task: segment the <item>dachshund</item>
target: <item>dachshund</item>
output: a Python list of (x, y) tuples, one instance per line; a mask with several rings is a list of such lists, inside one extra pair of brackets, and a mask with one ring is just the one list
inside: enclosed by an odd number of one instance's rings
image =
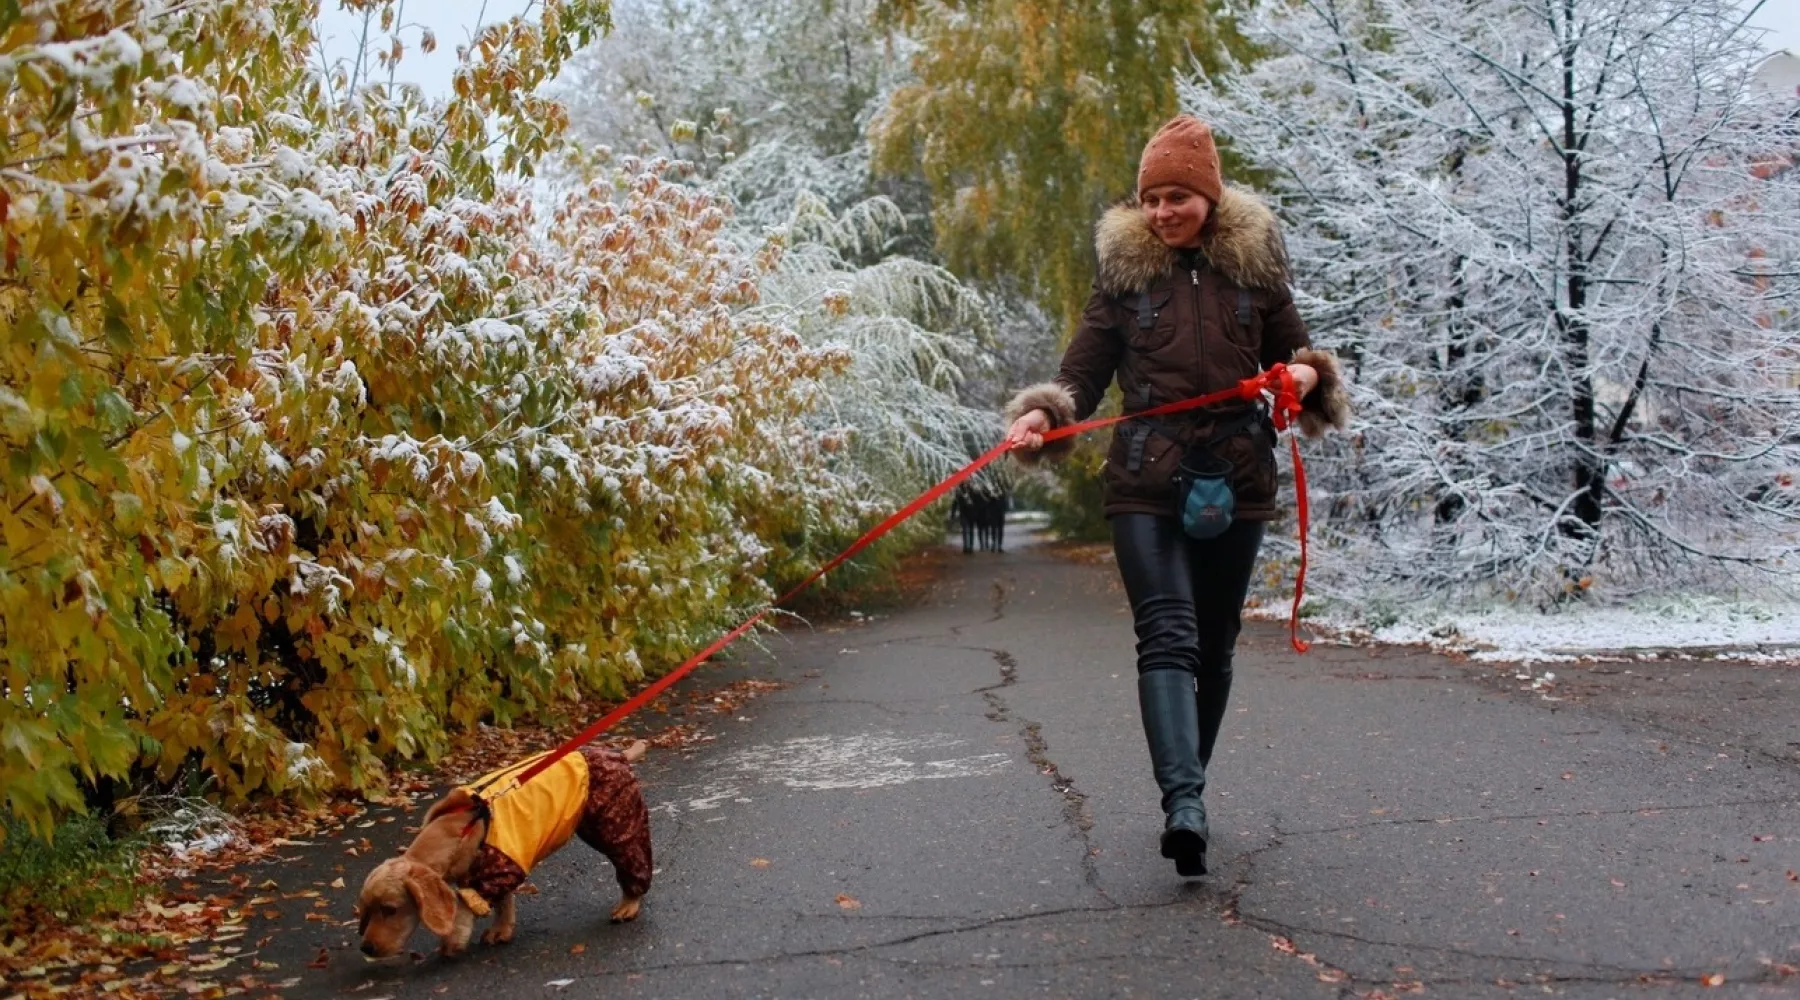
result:
[(364, 954), (377, 959), (399, 954), (420, 922), (441, 939), (441, 954), (452, 958), (466, 952), (476, 918), (494, 912), (494, 920), (481, 939), (487, 945), (512, 941), (516, 922), (514, 892), (523, 884), (533, 866), (576, 836), (611, 859), (623, 897), (610, 913), (613, 923), (635, 919), (652, 877), (652, 856), (648, 811), (631, 764), (642, 759), (648, 746), (640, 739), (622, 752), (590, 746), (565, 756), (523, 785), (512, 784), (517, 774), (546, 755), (533, 756), (450, 792), (427, 811), (419, 834), (400, 856), (383, 861), (365, 878), (356, 909)]

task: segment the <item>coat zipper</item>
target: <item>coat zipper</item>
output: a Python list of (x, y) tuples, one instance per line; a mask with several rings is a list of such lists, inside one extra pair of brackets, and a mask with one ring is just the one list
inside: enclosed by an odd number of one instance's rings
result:
[(1189, 270), (1193, 289), (1194, 315), (1196, 322), (1196, 343), (1199, 368), (1197, 375), (1197, 382), (1202, 392), (1206, 391), (1206, 366), (1204, 348), (1204, 323), (1199, 280), (1197, 267)]

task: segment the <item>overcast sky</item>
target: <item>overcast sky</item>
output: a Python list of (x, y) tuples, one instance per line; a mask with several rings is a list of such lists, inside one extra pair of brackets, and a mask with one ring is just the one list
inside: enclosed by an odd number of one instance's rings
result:
[[(514, 16), (531, 5), (531, 0), (407, 0), (404, 13), (405, 24), (426, 26), (435, 34), (438, 48), (429, 55), (418, 50), (419, 30), (410, 26), (401, 32), (407, 52), (394, 73), (394, 81), (418, 83), (429, 97), (448, 95), (456, 62), (456, 47), (469, 41), (476, 26)], [(323, 0), (319, 22), (319, 32), (328, 60), (349, 60), (355, 52), (363, 26), (363, 15), (344, 12), (335, 0)], [(371, 35), (378, 31), (378, 22), (370, 25)], [(1781, 0), (1799, 4), (1800, 0)]]
[[(531, 4), (531, 0), (408, 0), (404, 19), (408, 24), (428, 26), (439, 41), (437, 50), (429, 56), (418, 51), (418, 29), (409, 27), (402, 35), (408, 52), (394, 74), (395, 81), (418, 83), (429, 96), (441, 96), (449, 92), (457, 45), (467, 41), (478, 24), (513, 16)], [(1765, 0), (1753, 23), (1772, 32), (1766, 43), (1773, 49), (1787, 48), (1800, 55), (1800, 0)], [(334, 0), (325, 0), (320, 20), (322, 40), (329, 60), (346, 59), (354, 52), (362, 28), (362, 16), (344, 13)]]

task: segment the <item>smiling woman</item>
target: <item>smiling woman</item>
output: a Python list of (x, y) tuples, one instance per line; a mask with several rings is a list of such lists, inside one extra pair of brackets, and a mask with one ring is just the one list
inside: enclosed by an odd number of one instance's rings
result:
[[(1287, 257), (1272, 212), (1249, 193), (1225, 186), (1210, 127), (1197, 119), (1182, 115), (1166, 123), (1143, 150), (1137, 181), (1138, 204), (1113, 207), (1097, 226), (1097, 285), (1054, 381), (1024, 390), (1009, 407), (1009, 439), (1026, 455), (1043, 446), (1042, 433), (1090, 415), (1116, 376), (1128, 414), (1218, 391), (1279, 363), (1288, 365), (1303, 401), (1301, 426), (1315, 433), (1348, 420), (1335, 357), (1313, 349), (1289, 290)], [(1143, 418), (1119, 425), (1104, 472), (1105, 507), (1138, 638), (1138, 693), (1142, 720), (1166, 818), (1161, 850), (1183, 876), (1204, 875), (1208, 828), (1201, 795), (1227, 701), (1242, 608), (1266, 523), (1277, 516), (1273, 426), (1263, 408), (1240, 405), (1171, 418)]]

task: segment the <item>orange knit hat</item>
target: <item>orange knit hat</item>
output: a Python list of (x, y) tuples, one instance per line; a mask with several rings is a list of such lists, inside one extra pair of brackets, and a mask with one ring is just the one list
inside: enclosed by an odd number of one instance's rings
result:
[(1140, 197), (1146, 189), (1168, 184), (1176, 184), (1207, 197), (1215, 205), (1222, 199), (1222, 183), (1220, 162), (1210, 127), (1190, 115), (1179, 115), (1163, 125), (1142, 151), (1137, 186)]

